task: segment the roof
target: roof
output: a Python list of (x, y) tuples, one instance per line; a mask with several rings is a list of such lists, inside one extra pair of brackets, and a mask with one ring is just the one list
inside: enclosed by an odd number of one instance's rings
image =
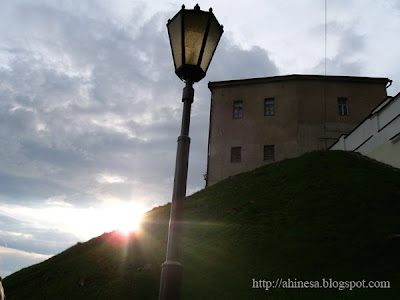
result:
[(256, 78), (233, 80), (208, 82), (208, 86), (211, 91), (215, 88), (226, 87), (230, 87), (244, 85), (264, 84), (272, 82), (286, 81), (295, 80), (305, 80), (309, 81), (313, 80), (318, 81), (326, 81), (324, 80), (333, 81), (360, 82), (365, 83), (371, 83), (382, 84), (386, 85), (390, 81), (389, 78), (371, 77), (344, 76), (338, 76), (326, 75), (328, 76), (320, 75), (310, 75), (293, 74), (289, 75), (276, 76), (268, 77)]

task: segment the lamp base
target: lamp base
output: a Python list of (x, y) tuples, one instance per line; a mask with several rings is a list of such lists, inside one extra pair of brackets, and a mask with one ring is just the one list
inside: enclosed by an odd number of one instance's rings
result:
[(162, 264), (161, 278), (160, 283), (160, 287), (159, 300), (180, 300), (180, 284), (182, 277), (182, 273), (183, 267), (181, 263), (174, 261), (167, 261)]

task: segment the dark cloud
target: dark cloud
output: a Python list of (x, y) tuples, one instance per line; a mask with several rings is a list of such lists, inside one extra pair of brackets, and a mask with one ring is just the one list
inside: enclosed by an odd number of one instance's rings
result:
[(278, 70), (273, 61), (270, 59), (266, 50), (257, 46), (254, 46), (248, 50), (244, 50), (239, 46), (234, 44), (231, 40), (223, 38), (216, 52), (213, 64), (211, 68), (208, 76), (210, 80), (225, 80), (272, 76), (278, 74)]
[[(176, 147), (176, 139), (179, 134), (182, 107), (181, 96), (183, 84), (175, 75), (165, 22), (173, 13), (159, 13), (144, 19), (142, 7), (135, 7), (124, 22), (117, 22), (98, 1), (84, 3), (75, 7), (65, 3), (58, 6), (51, 1), (17, 1), (14, 6), (9, 3), (1, 15), (7, 14), (0, 22), (4, 29), (0, 34), (0, 64), (0, 130), (0, 197), (4, 205), (46, 207), (50, 199), (62, 195), (63, 202), (76, 208), (94, 206), (109, 197), (125, 201), (138, 200), (149, 207), (169, 202), (171, 198)], [(203, 175), (206, 171), (210, 93), (206, 81), (275, 75), (278, 70), (264, 49), (255, 47), (245, 50), (235, 44), (227, 36), (222, 39), (206, 78), (195, 86), (195, 101), (193, 105), (190, 135), (192, 139), (189, 168), (188, 192), (204, 187)], [(79, 239), (72, 234), (45, 227), (5, 215), (0, 206), (0, 236), (11, 249), (46, 254), (55, 254)], [(7, 255), (26, 261), (35, 261), (36, 257), (10, 251)], [(115, 176), (121, 180), (107, 182), (107, 176)]]
[[(1, 69), (2, 96), (8, 98), (0, 106), (0, 113), (2, 117), (3, 175), (13, 187), (12, 193), (20, 192), (19, 199), (29, 189), (22, 189), (23, 181), (33, 188), (35, 202), (41, 196), (45, 199), (64, 188), (69, 202), (79, 198), (80, 205), (93, 201), (97, 194), (88, 195), (89, 191), (106, 190), (123, 199), (131, 199), (132, 182), (146, 182), (143, 187), (149, 187), (158, 202), (169, 202), (170, 186), (158, 186), (173, 175), (176, 143), (181, 117), (181, 92), (183, 85), (175, 75), (165, 25), (166, 15), (158, 14), (143, 23), (138, 23), (135, 14), (126, 27), (117, 25), (108, 18), (89, 18), (82, 14), (48, 5), (32, 4), (25, 3), (18, 6), (14, 13), (20, 22), (19, 26), (28, 30), (18, 31), (14, 38), (23, 42), (9, 45), (7, 49), (12, 58), (7, 69)], [(209, 71), (208, 79), (219, 80), (272, 75), (278, 72), (265, 50), (258, 47), (245, 50), (223, 38)], [(190, 166), (195, 177), (189, 180), (189, 189), (203, 187), (202, 175), (205, 171), (208, 127), (209, 93), (205, 83), (197, 85), (191, 132), (193, 139)], [(103, 186), (95, 180), (95, 174), (108, 172), (128, 178), (127, 182), (114, 189), (109, 185)]]
[(400, 2), (397, 0), (383, 0), (384, 4), (386, 4), (390, 7), (396, 10), (397, 10), (397, 14), (399, 14), (400, 12)]
[[(362, 54), (366, 46), (366, 37), (356, 32), (354, 28), (350, 26), (345, 26), (335, 22), (330, 22), (328, 25), (329, 31), (327, 45), (327, 59), (326, 63), (327, 75), (364, 76), (364, 71), (365, 62), (362, 58)], [(325, 67), (325, 60), (324, 58), (311, 70), (315, 73), (323, 74)], [(333, 49), (329, 48), (331, 44), (330, 39), (331, 37), (335, 38), (338, 37), (338, 46), (335, 55), (332, 56)]]

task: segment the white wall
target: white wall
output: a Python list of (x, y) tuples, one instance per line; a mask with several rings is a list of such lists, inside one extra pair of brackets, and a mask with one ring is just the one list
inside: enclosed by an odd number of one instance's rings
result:
[(400, 92), (396, 97), (387, 99), (373, 111), (369, 117), (347, 136), (342, 135), (334, 145), (329, 150), (336, 150), (355, 151), (398, 168), (400, 168), (400, 138), (397, 136), (400, 132)]

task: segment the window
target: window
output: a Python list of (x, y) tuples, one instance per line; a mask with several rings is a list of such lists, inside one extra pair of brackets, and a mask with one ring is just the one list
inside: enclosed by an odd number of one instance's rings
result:
[(339, 115), (343, 116), (347, 116), (348, 114), (348, 99), (346, 98), (338, 98), (338, 109)]
[(265, 99), (264, 100), (264, 116), (274, 116), (275, 114), (274, 102), (274, 98), (267, 98)]
[(238, 101), (234, 101), (233, 110), (233, 118), (242, 118), (243, 116), (243, 101), (241, 100), (236, 100)]
[(237, 162), (241, 162), (241, 147), (232, 147), (231, 150), (231, 162), (233, 163)]
[(271, 161), (275, 160), (275, 149), (274, 145), (264, 145), (264, 161)]

